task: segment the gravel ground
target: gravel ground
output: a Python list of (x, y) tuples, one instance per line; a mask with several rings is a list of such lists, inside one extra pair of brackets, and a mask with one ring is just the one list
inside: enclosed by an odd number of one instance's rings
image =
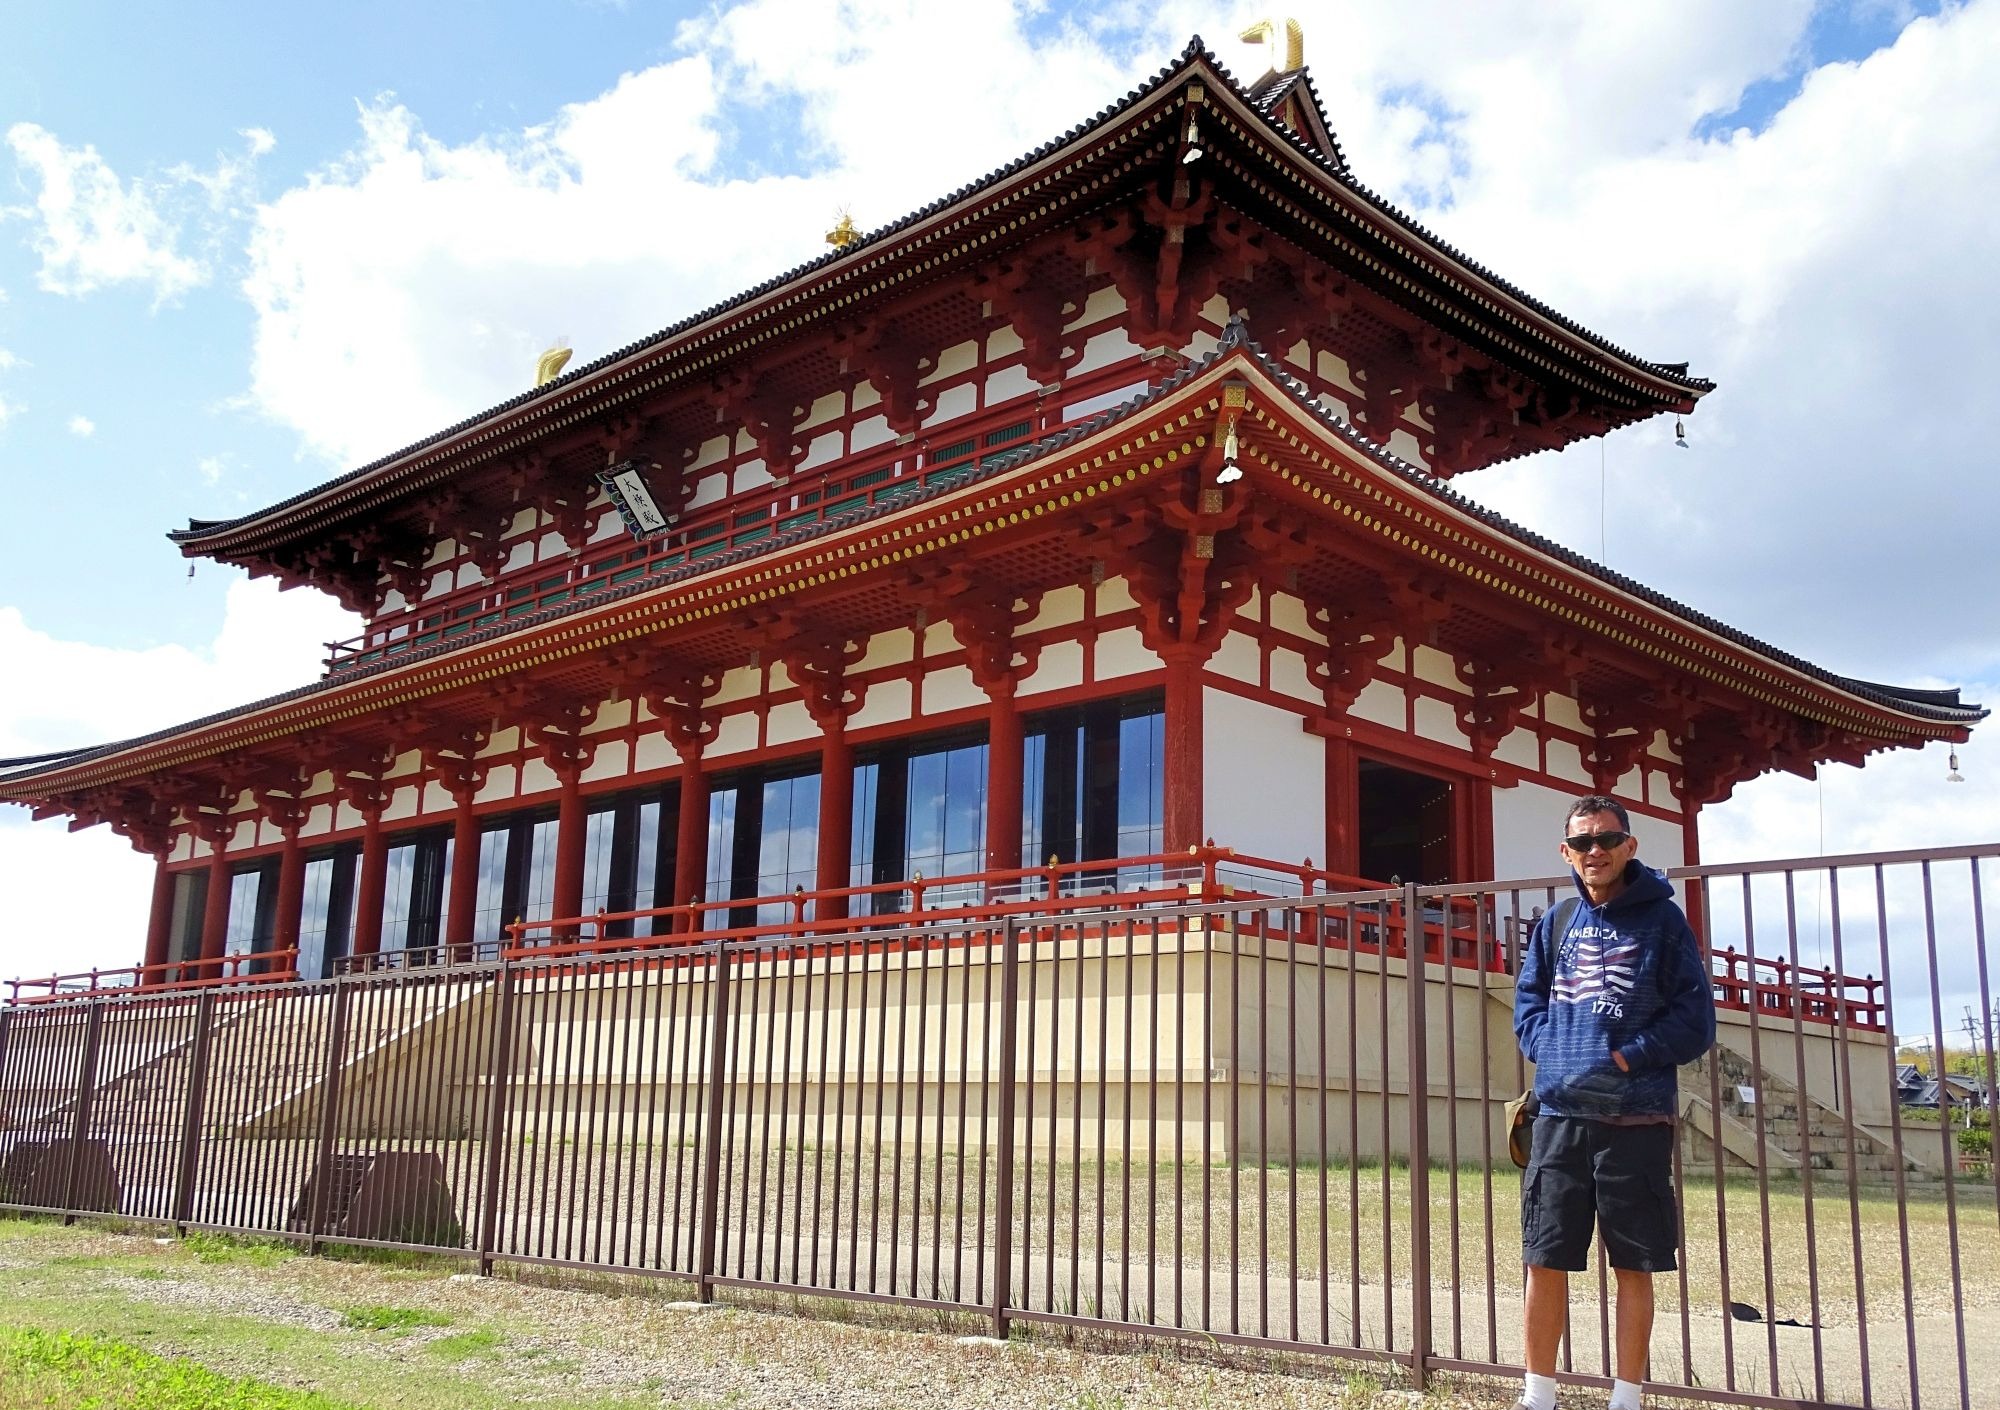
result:
[[(479, 1382), (521, 1404), (563, 1405), (585, 1395), (622, 1395), (664, 1407), (896, 1407), (1048, 1407), (1052, 1410), (1136, 1410), (1140, 1407), (1319, 1407), (1462, 1406), (1498, 1410), (1513, 1403), (1513, 1385), (1497, 1381), (1445, 1383), (1421, 1398), (1394, 1389), (1397, 1372), (1321, 1358), (1291, 1358), (1201, 1344), (1151, 1344), (1027, 1327), (1008, 1346), (962, 1345), (956, 1338), (981, 1328), (926, 1312), (787, 1298), (753, 1301), (741, 1295), (715, 1311), (685, 1311), (667, 1305), (684, 1288), (548, 1270), (515, 1270), (492, 1280), (453, 1274), (446, 1263), (411, 1267), (307, 1258), (205, 1262), (184, 1244), (52, 1225), (15, 1226), (0, 1265), (16, 1277), (58, 1273), (66, 1296), (127, 1297), (136, 1305), (195, 1309), (211, 1318), (243, 1317), (346, 1338), (342, 1354), (375, 1358), (418, 1374), (435, 1374), (440, 1362), (430, 1344), (478, 1328), (507, 1328), (504, 1348), (477, 1364)], [(450, 1325), (391, 1337), (342, 1332), (341, 1310), (366, 1303), (438, 1312)], [(253, 1349), (237, 1365), (221, 1364), (212, 1344), (204, 1344), (200, 1358), (215, 1369), (300, 1384)], [(0, 1322), (24, 1320), (31, 1300), (9, 1297)], [(164, 1355), (185, 1349), (155, 1341), (148, 1348)]]

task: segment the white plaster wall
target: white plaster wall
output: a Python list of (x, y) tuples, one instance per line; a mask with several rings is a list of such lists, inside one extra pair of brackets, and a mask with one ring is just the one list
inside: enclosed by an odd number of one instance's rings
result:
[(938, 394), (932, 413), (924, 422), (925, 427), (934, 427), (970, 413), (977, 408), (978, 388), (969, 382), (948, 388)]
[(1513, 787), (1492, 789), (1493, 813), (1494, 879), (1504, 881), (1559, 875), (1565, 868), (1558, 851), (1566, 809), (1576, 794), (1526, 782)]
[(529, 796), (556, 791), (560, 785), (558, 777), (545, 761), (531, 758), (523, 761), (521, 767), (520, 796)]
[(898, 629), (873, 635), (866, 642), (863, 655), (853, 668), (857, 672), (866, 672), (885, 667), (906, 664), (914, 658), (915, 642), (913, 634), (909, 630)]
[(1459, 748), (1469, 747), (1469, 739), (1459, 725), (1455, 711), (1449, 703), (1425, 697), (1415, 701), (1414, 720), (1416, 732), (1421, 738)]
[(951, 666), (927, 673), (923, 682), (922, 704), (926, 715), (986, 705), (988, 698), (975, 682), (969, 668), (962, 666)]
[(1348, 713), (1357, 718), (1398, 730), (1404, 729), (1406, 712), (1406, 699), (1402, 689), (1381, 681), (1371, 681), (1355, 700)]
[(1412, 665), (1415, 676), (1424, 682), (1445, 687), (1460, 693), (1471, 693), (1456, 671), (1453, 659), (1449, 654), (1425, 645), (1417, 645), (1412, 654)]
[[(1659, 870), (1684, 865), (1684, 828), (1678, 824), (1650, 818), (1634, 817), (1631, 828), (1640, 841), (1640, 857), (1649, 865)], [(1685, 887), (1677, 883), (1676, 890), (1684, 893)]]
[(1095, 678), (1101, 681), (1153, 670), (1160, 666), (1159, 658), (1146, 647), (1137, 627), (1125, 627), (1103, 634), (1097, 641), (1095, 651)]
[(1053, 627), (1071, 625), (1083, 619), (1085, 608), (1084, 590), (1078, 586), (1065, 586), (1047, 592), (1042, 595), (1035, 614), (1022, 630), (1028, 632), (1045, 630)]
[(927, 386), (944, 379), (965, 373), (978, 365), (980, 350), (977, 341), (966, 341), (946, 349), (939, 355), (936, 367), (919, 381), (919, 386)]
[(1312, 682), (1305, 657), (1288, 649), (1279, 648), (1271, 652), (1269, 688), (1276, 692), (1318, 706), (1321, 702), (1321, 693)]
[(1084, 307), (1065, 326), (1065, 331), (1101, 321), (1122, 312), (1126, 306), (1125, 301), (1114, 286), (1108, 284), (1095, 290), (1087, 297)]
[(663, 733), (650, 733), (639, 737), (635, 745), (633, 766), (635, 772), (646, 772), (658, 769), (679, 766), (679, 757)]
[(1299, 715), (1208, 686), (1203, 693), (1203, 830), (1220, 844), (1248, 853), (1288, 861), (1325, 856), (1325, 742), (1304, 731)]
[(907, 680), (889, 680), (875, 683), (869, 687), (865, 699), (848, 721), (849, 731), (899, 723), (909, 719), (913, 710), (912, 684)]
[(839, 429), (820, 434), (811, 440), (797, 468), (801, 471), (810, 470), (835, 461), (843, 455), (845, 436)]
[(1081, 356), (1070, 375), (1078, 376), (1137, 357), (1142, 351), (1121, 329), (1112, 328), (1091, 337), (1086, 344)]
[(1552, 739), (1547, 742), (1545, 753), (1546, 763), (1543, 772), (1573, 782), (1583, 792), (1594, 786), (1594, 781), (1583, 763), (1581, 752), (1575, 744), (1566, 740)]
[(818, 397), (811, 405), (802, 424), (802, 428), (812, 428), (840, 419), (847, 413), (847, 399), (843, 392), (833, 392)]
[(475, 795), (475, 803), (484, 803), (508, 799), (514, 797), (520, 780), (518, 766), (508, 764), (492, 767), (489, 771), (485, 782)]
[(1315, 371), (1322, 380), (1335, 384), (1351, 394), (1358, 394), (1359, 389), (1352, 377), (1346, 361), (1330, 351), (1318, 350), (1315, 357)]
[[(756, 669), (748, 667), (739, 667), (725, 673), (712, 700), (716, 704), (725, 704), (756, 697), (762, 694), (763, 686), (762, 673)], [(774, 668), (774, 677), (781, 672), (781, 668)]]
[(820, 731), (803, 702), (793, 701), (773, 707), (770, 712), (766, 728), (766, 745), (778, 745), (809, 738), (818, 739)]
[(1129, 610), (1138, 606), (1125, 579), (1113, 577), (1096, 586), (1095, 611), (1100, 617)]
[(851, 410), (857, 413), (880, 404), (881, 395), (870, 382), (864, 381), (856, 385), (851, 395)]
[(599, 743), (588, 766), (580, 773), (580, 781), (587, 783), (613, 778), (623, 777), (631, 771), (630, 750), (623, 740)]
[(1314, 627), (1309, 612), (1301, 599), (1288, 594), (1278, 593), (1269, 596), (1266, 611), (1268, 620), (1272, 626), (1284, 632), (1318, 642), (1325, 642), (1325, 635)]
[(1646, 775), (1647, 783), (1647, 801), (1652, 805), (1668, 809), (1678, 809), (1680, 805), (1674, 794), (1670, 777), (1662, 770), (1649, 770)]
[(169, 853), (170, 860), (174, 862), (184, 862), (192, 859), (195, 854), (195, 842), (191, 835), (184, 834), (174, 841)]
[(890, 427), (886, 418), (878, 415), (860, 420), (852, 427), (849, 438), (850, 453), (859, 453), (890, 442), (895, 439), (896, 434)]
[(1018, 693), (1023, 696), (1078, 686), (1084, 682), (1084, 655), (1081, 643), (1071, 641), (1049, 644), (1039, 653), (1034, 670), (1018, 688)]
[(1255, 639), (1241, 633), (1231, 632), (1226, 635), (1205, 668), (1213, 674), (1254, 685), (1261, 680), (1261, 652)]
[(719, 721), (716, 736), (705, 754), (705, 758), (713, 758), (753, 750), (758, 746), (759, 729), (757, 716), (753, 713), (739, 713), (726, 716)]
[(1498, 761), (1529, 769), (1539, 769), (1540, 763), (1539, 741), (1532, 731), (1524, 728), (1517, 728), (1509, 733), (1494, 750), (1494, 758)]
[(1003, 325), (992, 332), (987, 339), (986, 350), (986, 359), (992, 361), (1018, 353), (1024, 348), (1024, 341), (1011, 326)]
[(1579, 731), (1587, 729), (1575, 700), (1565, 695), (1551, 693), (1542, 696), (1541, 711), (1548, 722), (1559, 727)]
[(1000, 370), (986, 377), (984, 388), (984, 398), (986, 405), (991, 406), (1006, 400), (1035, 392), (1039, 385), (1029, 375), (1024, 365), (1017, 364)]

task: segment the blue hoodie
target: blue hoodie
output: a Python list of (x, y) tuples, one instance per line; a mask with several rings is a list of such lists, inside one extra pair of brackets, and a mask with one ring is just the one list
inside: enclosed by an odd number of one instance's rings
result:
[[(1592, 1118), (1677, 1114), (1677, 1067), (1704, 1055), (1715, 1041), (1715, 1010), (1709, 974), (1697, 941), (1664, 876), (1634, 860), (1626, 866), (1624, 888), (1601, 907), (1593, 906), (1580, 881), (1566, 932), (1551, 945), (1548, 930), (1559, 906), (1538, 920), (1523, 955), (1517, 982), (1514, 1027), (1523, 1055), (1536, 1066), (1534, 1093), (1543, 1114)], [(1624, 1057), (1631, 1071), (1621, 1071), (1612, 1059), (1614, 1049)]]

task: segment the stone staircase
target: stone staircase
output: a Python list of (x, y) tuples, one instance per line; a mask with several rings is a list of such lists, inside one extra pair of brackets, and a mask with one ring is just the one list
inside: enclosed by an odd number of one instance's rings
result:
[[(1899, 1161), (1894, 1148), (1838, 1111), (1804, 1093), (1766, 1067), (1760, 1072), (1747, 1056), (1720, 1042), (1706, 1057), (1681, 1070), (1683, 1105), (1694, 1105), (1693, 1135), (1709, 1124), (1722, 1133), (1727, 1165), (1754, 1168), (1759, 1163), (1772, 1173), (1796, 1173), (1805, 1165), (1844, 1181), (1851, 1151), (1857, 1180), (1865, 1184), (1889, 1184), (1896, 1179)], [(1900, 1162), (1905, 1181), (1929, 1179), (1925, 1166), (1906, 1155)], [(1714, 1089), (1719, 1088), (1720, 1104), (1713, 1123), (1703, 1121)], [(1760, 1104), (1763, 1147), (1757, 1141)], [(1705, 1136), (1700, 1143), (1707, 1153)]]

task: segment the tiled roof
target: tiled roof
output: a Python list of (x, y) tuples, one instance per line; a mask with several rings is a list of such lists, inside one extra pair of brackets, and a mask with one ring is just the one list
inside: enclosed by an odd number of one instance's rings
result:
[[(982, 193), (1092, 133), (1161, 91), (1198, 62), (1207, 66), (1261, 117), (1271, 135), (1302, 155), (1384, 217), (1567, 333), (1622, 361), (1700, 395), (1713, 388), (1713, 382), (1688, 376), (1686, 363), (1666, 364), (1645, 361), (1574, 322), (1465, 256), (1354, 179), (1339, 149), (1324, 154), (1277, 119), (1262, 102), (1246, 93), (1196, 35), (1175, 61), (1098, 113), (1007, 164), (900, 219), (863, 235), (856, 243), (830, 251), (641, 339), (360, 467), (269, 506), (230, 520), (190, 519), (187, 529), (168, 532), (169, 540), (184, 545), (271, 517), (394, 465), (486, 423), (560, 394), (599, 374), (777, 290), (854, 257), (945, 210)], [(1308, 75), (1300, 71), (1286, 78), (1305, 83), (1316, 105), (1319, 99)]]
[(1440, 480), (1382, 447), (1314, 399), (1309, 390), (1249, 337), (1241, 320), (1232, 320), (1216, 350), (1124, 402), (1091, 418), (989, 459), (951, 481), (923, 487), (691, 563), (384, 661), (144, 736), (41, 757), (12, 771), (0, 760), (0, 784), (153, 743), (431, 659), (668, 586), (876, 519), (1014, 470), (1140, 412), (1240, 350), (1332, 433), (1418, 492), (1445, 503), (1494, 530), (1657, 609), (1817, 681), (1889, 709), (1941, 723), (1970, 725), (1988, 717), (1987, 709), (1961, 702), (1959, 690), (1892, 687), (1838, 675), (1731, 627), (1476, 504)]

